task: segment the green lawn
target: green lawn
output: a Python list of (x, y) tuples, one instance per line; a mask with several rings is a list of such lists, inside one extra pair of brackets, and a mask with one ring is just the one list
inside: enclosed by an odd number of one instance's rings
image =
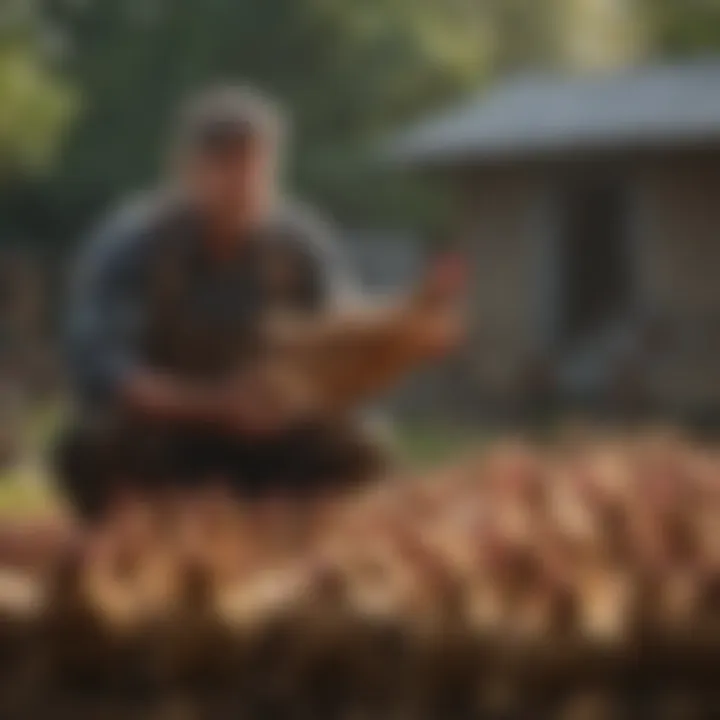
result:
[(397, 445), (401, 456), (416, 466), (425, 467), (440, 463), (470, 448), (481, 444), (487, 440), (479, 430), (461, 430), (456, 428), (440, 427), (424, 425), (401, 427), (397, 433)]
[(8, 472), (0, 478), (0, 516), (21, 516), (51, 513), (57, 510), (59, 506), (58, 499), (47, 483), (46, 478), (31, 476), (22, 470)]
[(51, 488), (52, 484), (42, 463), (43, 458), (57, 427), (61, 412), (57, 407), (49, 407), (36, 411), (28, 421), (26, 432), (26, 444), (28, 457), (22, 460), (18, 466), (0, 472), (0, 515), (22, 515), (52, 512), (58, 508), (58, 500)]

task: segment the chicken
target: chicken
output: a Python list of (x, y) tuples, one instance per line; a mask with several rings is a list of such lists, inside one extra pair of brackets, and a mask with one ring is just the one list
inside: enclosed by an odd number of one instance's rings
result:
[(714, 669), (720, 656), (720, 569), (717, 519), (720, 514), (720, 468), (715, 451), (686, 441), (606, 438), (569, 448), (504, 443), (421, 477), (388, 476), (382, 484), (302, 502), (280, 496), (245, 505), (224, 492), (221, 481), (191, 493), (120, 498), (106, 523), (66, 547), (65, 560), (33, 577), (13, 574), (0, 587), (3, 615), (17, 620), (11, 649), (32, 641), (56, 680), (90, 670), (110, 686), (120, 677), (140, 679), (170, 693), (211, 681), (227, 689), (229, 706), (261, 715), (271, 706), (283, 717), (322, 717), (341, 708), (367, 716), (445, 717), (449, 711), (471, 717), (500, 708), (517, 713), (543, 706), (552, 717), (590, 715), (611, 718), (643, 687), (659, 709), (666, 684), (682, 680), (682, 697), (700, 708), (714, 690)]

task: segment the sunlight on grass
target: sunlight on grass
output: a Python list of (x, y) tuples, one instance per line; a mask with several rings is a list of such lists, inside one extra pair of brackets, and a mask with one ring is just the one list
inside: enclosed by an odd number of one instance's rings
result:
[(416, 467), (430, 466), (439, 464), (471, 448), (482, 445), (486, 440), (481, 432), (475, 430), (422, 425), (403, 426), (397, 433), (397, 446), (401, 457)]
[(0, 472), (0, 516), (11, 516), (35, 515), (56, 512), (60, 503), (58, 498), (52, 487), (51, 479), (41, 461), (54, 436), (62, 415), (61, 408), (57, 405), (48, 405), (35, 411), (28, 420), (25, 432), (26, 436), (27, 455), (17, 465)]
[(59, 501), (42, 470), (19, 468), (0, 475), (0, 516), (9, 516), (36, 515), (50, 513), (57, 511), (59, 507)]

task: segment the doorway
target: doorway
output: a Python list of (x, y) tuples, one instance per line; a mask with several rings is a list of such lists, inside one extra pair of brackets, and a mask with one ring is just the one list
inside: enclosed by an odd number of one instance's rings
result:
[(585, 182), (569, 189), (565, 195), (559, 241), (559, 342), (562, 347), (569, 348), (593, 339), (625, 316), (632, 299), (632, 265), (630, 251), (630, 233), (628, 195), (623, 184), (616, 182)]

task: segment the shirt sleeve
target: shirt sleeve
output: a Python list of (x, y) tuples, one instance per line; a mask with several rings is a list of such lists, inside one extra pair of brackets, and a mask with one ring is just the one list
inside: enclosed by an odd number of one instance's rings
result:
[(306, 212), (300, 225), (300, 233), (309, 257), (312, 293), (318, 306), (325, 308), (344, 308), (357, 305), (363, 301), (362, 289), (352, 269), (337, 232), (330, 223), (316, 215)]
[(96, 232), (76, 264), (71, 282), (70, 306), (65, 331), (66, 356), (70, 379), (74, 390), (81, 402), (94, 404), (111, 402), (116, 396), (117, 390), (138, 362), (138, 341), (142, 310), (140, 306), (140, 266), (136, 239), (132, 231), (111, 226)]

